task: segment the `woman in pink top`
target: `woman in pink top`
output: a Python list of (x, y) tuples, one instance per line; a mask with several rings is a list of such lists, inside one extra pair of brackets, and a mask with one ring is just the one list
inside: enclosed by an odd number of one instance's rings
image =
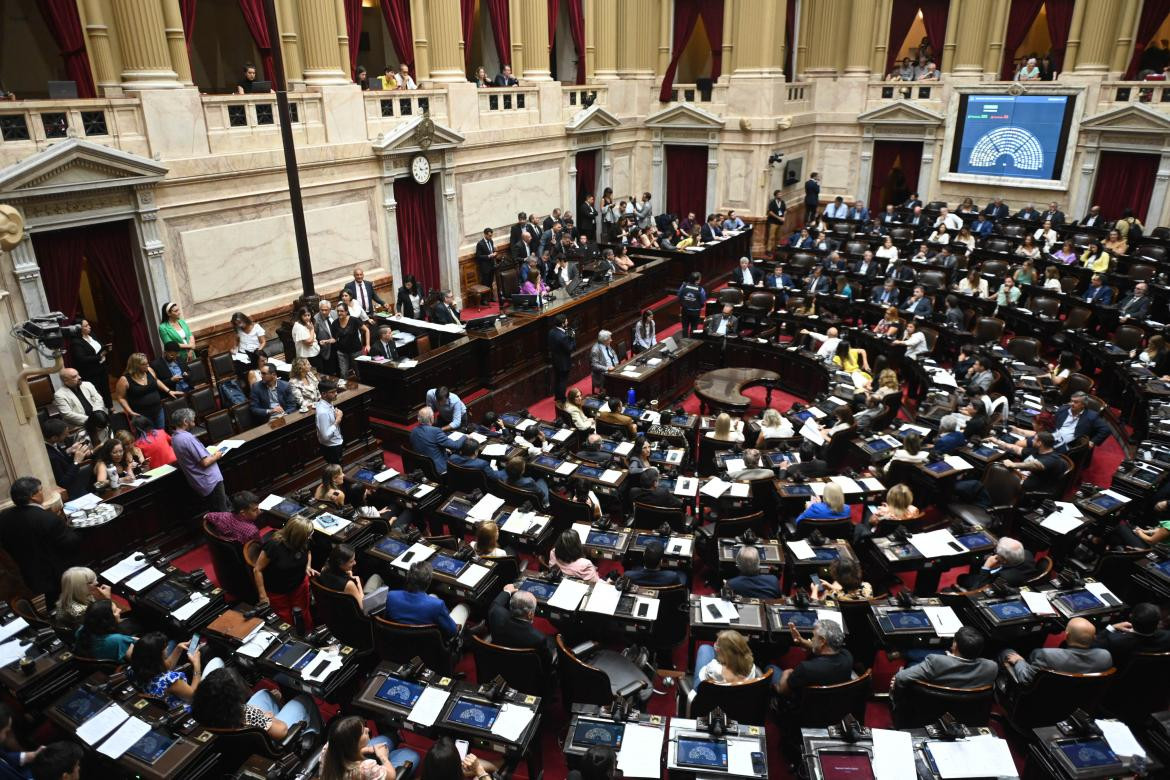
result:
[(600, 580), (596, 567), (584, 554), (580, 538), (573, 529), (568, 529), (561, 534), (550, 554), (550, 564), (557, 567), (563, 575), (579, 579), (591, 584)]
[(525, 281), (521, 288), (521, 294), (534, 295), (547, 295), (549, 289), (542, 279), (539, 271), (534, 269), (530, 269), (527, 281)]

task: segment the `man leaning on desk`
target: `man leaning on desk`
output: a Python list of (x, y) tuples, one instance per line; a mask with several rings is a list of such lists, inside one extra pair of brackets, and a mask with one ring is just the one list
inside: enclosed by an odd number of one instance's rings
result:
[(509, 583), (495, 598), (489, 609), (488, 620), (492, 643), (508, 648), (537, 650), (543, 666), (543, 671), (549, 671), (552, 667), (557, 654), (552, 638), (539, 631), (533, 624), (537, 603), (535, 597), (529, 592), (517, 589), (515, 585)]
[(450, 438), (443, 430), (435, 426), (435, 418), (434, 411), (428, 406), (423, 406), (418, 413), (418, 425), (411, 431), (409, 439), (411, 448), (420, 454), (430, 458), (439, 474), (445, 474), (447, 469), (446, 449), (456, 450), (460, 447), (458, 440)]
[(451, 392), (446, 386), (427, 390), (424, 403), (434, 412), (437, 425), (445, 431), (460, 430), (467, 412), (466, 406), (456, 394)]

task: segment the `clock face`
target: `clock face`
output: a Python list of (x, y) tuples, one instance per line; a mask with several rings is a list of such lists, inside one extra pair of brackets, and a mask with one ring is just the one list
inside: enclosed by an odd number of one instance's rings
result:
[(429, 162), (425, 156), (420, 155), (413, 158), (411, 165), (411, 174), (413, 179), (420, 184), (426, 183), (429, 179), (431, 174), (431, 170)]

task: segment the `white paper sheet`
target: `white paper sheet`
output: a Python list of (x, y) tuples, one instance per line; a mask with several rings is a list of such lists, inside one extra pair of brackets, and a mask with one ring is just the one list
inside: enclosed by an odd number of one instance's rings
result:
[(346, 528), (352, 521), (338, 516), (331, 513), (326, 512), (314, 518), (312, 522), (314, 529), (328, 536), (334, 535)]
[(135, 552), (113, 566), (101, 572), (101, 577), (112, 584), (117, 584), (128, 577), (136, 573), (148, 565), (144, 554), (140, 552)]
[(487, 458), (497, 458), (506, 456), (509, 450), (509, 446), (498, 443), (493, 443), (485, 446), (482, 450), (482, 455)]
[(1110, 748), (1119, 756), (1136, 756), (1147, 757), (1146, 751), (1136, 739), (1132, 732), (1126, 724), (1118, 720), (1096, 719), (1096, 724), (1101, 730)]
[(458, 444), (460, 444), (466, 435), (462, 432), (458, 431), (450, 431), (446, 434), (450, 440)]
[(574, 523), (571, 527), (576, 534), (583, 545), (586, 541), (591, 527), (587, 524), (583, 523)]
[[(392, 565), (405, 570), (409, 570), (411, 565), (416, 562), (428, 559), (436, 553), (434, 549), (426, 545), (416, 542), (409, 548), (401, 553), (399, 557), (392, 561)], [(402, 560), (411, 553), (413, 553), (409, 561)]]
[(417, 486), (414, 490), (412, 495), (416, 498), (421, 498), (436, 490), (434, 485), (424, 483)]
[(963, 740), (951, 742), (941, 742), (927, 741), (926, 746), (932, 756), (942, 778), (1019, 777), (1006, 741), (990, 735), (981, 735)]
[(666, 547), (666, 553), (670, 555), (685, 557), (691, 557), (693, 546), (693, 539), (675, 537), (670, 540)]
[(692, 477), (684, 477), (680, 476), (675, 483), (674, 494), (686, 497), (692, 497), (696, 496), (698, 489), (698, 482), (696, 478)]
[(587, 584), (578, 580), (562, 579), (553, 595), (549, 598), (548, 603), (549, 607), (570, 611), (576, 610), (589, 589)]
[(171, 612), (171, 616), (178, 621), (184, 621), (194, 616), (197, 611), (209, 603), (210, 599), (205, 594), (196, 592), (192, 594), (190, 600), (183, 605)]
[(246, 657), (257, 658), (261, 656), (271, 645), (277, 636), (276, 632), (262, 629), (237, 649), (237, 653)]
[(1078, 517), (1071, 516), (1062, 511), (1050, 515), (1040, 522), (1041, 527), (1048, 529), (1059, 534), (1066, 534), (1082, 526), (1084, 522)]
[(1108, 489), (1101, 491), (1101, 495), (1108, 496), (1124, 504), (1131, 501), (1130, 497), (1124, 495)]
[(136, 717), (130, 717), (98, 748), (98, 752), (113, 759), (118, 759), (152, 729), (150, 724)]
[(950, 606), (923, 606), (923, 610), (930, 620), (936, 634), (940, 637), (952, 637), (964, 625)]
[(92, 746), (124, 722), (129, 716), (118, 704), (111, 704), (79, 726), (76, 731), (76, 736), (88, 745)]
[(825, 438), (821, 433), (814, 420), (810, 419), (804, 423), (799, 432), (800, 435), (811, 443), (816, 446), (822, 446), (825, 442)]
[(698, 490), (702, 494), (717, 498), (729, 489), (730, 484), (717, 477), (712, 477)]
[(555, 469), (555, 473), (559, 475), (569, 475), (578, 467), (577, 463), (569, 461), (564, 461)]
[(614, 469), (607, 469), (601, 474), (600, 480), (608, 484), (614, 484), (622, 477), (622, 472)]
[(5, 642), (12, 637), (24, 629), (29, 625), (24, 618), (18, 616), (0, 628), (0, 642)]
[(874, 749), (872, 765), (876, 780), (903, 780), (916, 777), (915, 763), (912, 738), (909, 733), (895, 730), (871, 728)]
[(399, 475), (399, 472), (393, 468), (388, 468), (383, 471), (378, 473), (374, 476), (374, 480), (379, 483), (385, 482)]
[(856, 481), (848, 477), (836, 475), (830, 477), (830, 481), (840, 487), (844, 493), (862, 493), (867, 491)]
[(817, 419), (817, 420), (825, 418), (827, 416), (825, 412), (816, 406), (812, 406), (807, 409), (811, 414), (813, 419)]
[(1084, 585), (1085, 590), (1107, 603), (1109, 602), (1104, 596), (1109, 596), (1116, 601), (1121, 602), (1109, 589), (1104, 583), (1098, 582), (1086, 582)]
[(633, 450), (634, 442), (626, 441), (627, 442), (622, 442), (617, 445), (614, 450), (614, 454), (620, 456), (626, 456)]
[(456, 580), (459, 584), (469, 588), (474, 588), (483, 578), (488, 572), (487, 568), (478, 564), (470, 564)]
[(552, 437), (554, 442), (562, 442), (568, 440), (573, 434), (573, 430), (561, 428)]
[(522, 432), (535, 425), (536, 425), (536, 421), (531, 419), (526, 418), (526, 419), (521, 420), (515, 425), (515, 429)]
[[(653, 621), (657, 619), (660, 603), (658, 599), (641, 596), (635, 596), (635, 606), (632, 614), (639, 619)], [(640, 614), (641, 605), (646, 605), (646, 612), (644, 615)]]
[(406, 720), (425, 726), (432, 726), (441, 712), (449, 697), (450, 691), (428, 686), (419, 697), (408, 716)]
[(795, 541), (789, 541), (787, 544), (792, 553), (800, 560), (808, 560), (816, 557), (815, 553), (808, 542), (804, 540), (799, 540)]
[(0, 667), (6, 666), (24, 656), (28, 649), (32, 645), (31, 641), (25, 642), (18, 639), (0, 644)]
[(745, 482), (735, 482), (730, 485), (729, 492), (731, 497), (736, 498), (746, 498), (750, 496), (750, 484)]
[(262, 511), (267, 511), (277, 506), (280, 502), (284, 500), (283, 497), (275, 494), (270, 494), (258, 504), (258, 508)]
[(154, 566), (149, 566), (145, 569), (124, 582), (126, 587), (135, 592), (140, 592), (145, 588), (161, 579), (165, 576), (163, 572)]
[(962, 471), (974, 468), (973, 465), (959, 456), (953, 455), (944, 455), (944, 461), (954, 469)]
[(660, 779), (662, 772), (662, 749), (666, 735), (663, 729), (635, 723), (627, 723), (624, 730), (621, 748), (618, 753), (618, 769), (622, 771), (625, 777)]
[(491, 520), (499, 510), (505, 503), (504, 499), (491, 494), (484, 494), (467, 513), (468, 520)]
[(871, 477), (861, 478), (860, 482), (867, 492), (881, 492), (886, 490), (885, 486), (880, 482), (881, 481)]
[(87, 493), (64, 504), (64, 509), (66, 512), (75, 511), (86, 511), (98, 505), (101, 501), (100, 497), (92, 493)]
[[(704, 623), (720, 623), (729, 624), (733, 618), (738, 617), (738, 610), (735, 605), (716, 597), (701, 596), (700, 601), (701, 616)], [(712, 613), (712, 607), (717, 611), (718, 615)]]
[(756, 777), (752, 764), (752, 753), (759, 751), (760, 746), (758, 740), (727, 738), (728, 756), (728, 775), (740, 777)]
[(940, 529), (938, 530), (924, 533), (912, 534), (909, 542), (926, 558), (944, 557), (968, 552), (954, 537), (948, 529)]
[(511, 703), (504, 703), (491, 729), (492, 733), (512, 742), (517, 741), (534, 717), (534, 711), (526, 707)]
[(745, 462), (743, 458), (726, 458), (724, 461), (724, 465), (725, 469), (728, 474), (733, 474), (746, 468)]
[(603, 579), (595, 583), (582, 611), (608, 615), (614, 614), (622, 594), (611, 584)]
[(818, 608), (814, 611), (816, 612), (818, 621), (831, 621), (836, 623), (844, 629), (843, 619), (840, 611), (829, 609)]
[(531, 527), (536, 516), (534, 512), (523, 512), (516, 510), (509, 514), (502, 527), (511, 533), (523, 534)]
[(1055, 615), (1056, 611), (1052, 606), (1046, 593), (1045, 592), (1021, 591), (1020, 595), (1028, 608), (1034, 615)]
[[(344, 662), (341, 656), (336, 653), (321, 651), (301, 672), (302, 679), (311, 682), (319, 682), (326, 679), (341, 668)], [(328, 664), (318, 669), (322, 662), (328, 660)]]

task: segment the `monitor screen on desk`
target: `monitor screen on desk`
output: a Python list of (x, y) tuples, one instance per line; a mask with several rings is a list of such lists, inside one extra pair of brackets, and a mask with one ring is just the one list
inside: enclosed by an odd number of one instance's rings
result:
[(284, 499), (275, 506), (272, 510), (276, 514), (291, 516), (295, 515), (304, 510), (305, 506), (291, 499)]
[(812, 610), (792, 610), (780, 609), (778, 613), (780, 624), (786, 627), (791, 623), (798, 629), (812, 629), (818, 618), (816, 611)]
[(810, 496), (813, 494), (813, 490), (811, 486), (806, 484), (793, 484), (784, 487), (783, 490), (786, 494), (798, 496)]
[(375, 478), (376, 474), (372, 469), (360, 468), (354, 474), (354, 479), (358, 481), (372, 484), (376, 482)]
[(694, 736), (679, 736), (677, 744), (677, 765), (705, 769), (727, 770), (728, 765), (728, 748), (725, 740)]
[(411, 682), (389, 675), (376, 694), (376, 698), (407, 708), (413, 707), (425, 689), (424, 685)]
[(82, 688), (78, 688), (63, 702), (56, 708), (63, 714), (76, 724), (84, 723), (110, 702), (109, 698)]
[(989, 536), (982, 532), (971, 532), (973, 533), (962, 534), (956, 536), (957, 541), (965, 547), (969, 549), (976, 549), (993, 546), (993, 542)]
[(1058, 748), (1075, 769), (1081, 770), (1107, 766), (1120, 763), (1118, 757), (1110, 748), (1105, 740), (1101, 738), (1064, 740), (1057, 743)]
[(835, 547), (815, 547), (813, 550), (817, 560), (825, 560), (830, 561), (840, 558), (840, 550)]
[(578, 720), (571, 740), (573, 745), (586, 748), (597, 745), (609, 747), (615, 750), (620, 749), (625, 728), (624, 723), (617, 723), (610, 721), (587, 720), (583, 718)]
[(400, 476), (391, 479), (387, 484), (388, 489), (396, 490), (401, 492), (408, 493), (412, 491), (417, 487), (417, 483)]
[(883, 621), (888, 630), (930, 630), (932, 626), (929, 618), (923, 610), (901, 610), (887, 612), (882, 615)]
[(818, 754), (818, 760), (821, 770), (821, 775), (824, 780), (875, 780), (871, 756), (866, 752), (823, 751)]
[(1102, 511), (1109, 511), (1119, 506), (1123, 503), (1112, 496), (1102, 494), (1091, 499), (1088, 503)]
[[(505, 413), (500, 415), (500, 419), (505, 425), (514, 427), (516, 425), (523, 419), (519, 415), (510, 413)], [(586, 407), (588, 407), (588, 401), (586, 401)]]
[(619, 534), (616, 533), (590, 530), (585, 541), (587, 545), (602, 547), (616, 547), (619, 539)]
[(607, 402), (602, 399), (596, 398), (585, 398), (583, 406), (586, 411), (590, 411), (597, 412), (604, 403)]
[(546, 601), (552, 597), (558, 587), (551, 583), (543, 581), (530, 579), (526, 579), (519, 585), (519, 589), (530, 593), (540, 601)]
[(1091, 593), (1084, 589), (1078, 589), (1063, 594), (1057, 597), (1057, 601), (1061, 602), (1070, 612), (1081, 612), (1096, 609), (1104, 606), (1103, 602)]
[(614, 441), (606, 439), (602, 439), (599, 445), (602, 451), (612, 454), (618, 447), (618, 443)]
[(575, 470), (576, 475), (588, 477), (594, 479), (600, 479), (605, 470), (598, 467), (582, 465)]
[(636, 420), (641, 416), (643, 411), (640, 407), (629, 405), (625, 405), (623, 408), (623, 414)]
[(380, 552), (392, 558), (396, 558), (404, 552), (410, 545), (400, 540), (388, 537), (380, 540), (375, 544), (375, 548)]
[(1153, 568), (1157, 569), (1161, 574), (1167, 577), (1170, 577), (1170, 559), (1154, 563)]
[(1010, 620), (1015, 620), (1029, 617), (1032, 613), (1025, 604), (1022, 599), (1013, 599), (1008, 601), (994, 602), (987, 605), (987, 607), (997, 620), (1003, 621)]
[(501, 708), (494, 705), (460, 698), (456, 700), (445, 718), (447, 722), (489, 731), (500, 714)]
[[(761, 545), (753, 545), (758, 553), (760, 561), (766, 561), (770, 560), (769, 555), (768, 548)], [(739, 552), (743, 549), (744, 545), (740, 544), (733, 545), (731, 553), (733, 558), (738, 556)]]
[(458, 577), (468, 565), (467, 561), (460, 560), (443, 554), (436, 554), (432, 560), (432, 564), (434, 571), (453, 577)]
[(643, 547), (653, 541), (659, 541), (665, 548), (669, 542), (670, 536), (660, 536), (656, 534), (646, 533), (637, 534), (635, 545)]
[(165, 610), (170, 611), (189, 600), (190, 595), (187, 590), (172, 583), (163, 583), (149, 592), (148, 600)]
[(995, 457), (998, 453), (997, 449), (984, 445), (979, 445), (972, 448), (972, 452), (976, 455), (982, 458), (990, 458)]
[(471, 508), (471, 504), (467, 501), (461, 498), (451, 498), (443, 508), (444, 513), (457, 518), (466, 518), (467, 515)]
[(926, 464), (925, 468), (936, 474), (941, 474), (952, 470), (952, 466), (944, 460), (940, 460), (932, 463)]
[(152, 729), (128, 749), (128, 754), (148, 765), (152, 765), (158, 761), (177, 740), (177, 737), (171, 736), (157, 729)]
[(868, 442), (867, 447), (873, 452), (883, 452), (892, 448), (894, 446), (887, 441), (879, 438)]
[(298, 671), (308, 665), (317, 655), (317, 651), (305, 643), (296, 640), (286, 642), (273, 653), (270, 660), (275, 664), (294, 671)]
[(562, 460), (553, 456), (543, 454), (537, 456), (534, 460), (535, 464), (551, 469), (557, 469), (562, 464)]
[(794, 414), (795, 417), (803, 422), (806, 422), (810, 419), (814, 417), (813, 413), (807, 409), (802, 411), (801, 411)]

